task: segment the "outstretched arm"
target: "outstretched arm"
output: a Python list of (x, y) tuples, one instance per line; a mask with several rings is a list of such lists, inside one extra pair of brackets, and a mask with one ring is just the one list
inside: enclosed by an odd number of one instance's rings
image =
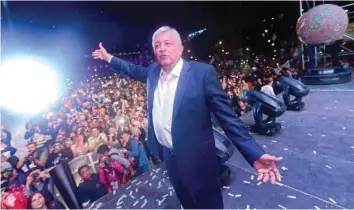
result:
[(106, 51), (101, 42), (99, 44), (99, 49), (95, 50), (92, 54), (93, 59), (98, 59), (103, 60), (110, 64), (111, 69), (115, 72), (119, 74), (123, 74), (127, 75), (133, 79), (137, 80), (141, 82), (146, 83), (148, 74), (147, 72), (147, 68), (130, 63), (119, 58), (113, 56)]
[(244, 124), (240, 119), (236, 117), (232, 110), (231, 106), (229, 105), (227, 96), (225, 92), (222, 88), (218, 80), (218, 78), (214, 68), (209, 68), (205, 76), (205, 84), (204, 84), (208, 105), (214, 114), (227, 136), (244, 157), (249, 163), (251, 165), (265, 153), (261, 147), (257, 144), (253, 138), (248, 132)]

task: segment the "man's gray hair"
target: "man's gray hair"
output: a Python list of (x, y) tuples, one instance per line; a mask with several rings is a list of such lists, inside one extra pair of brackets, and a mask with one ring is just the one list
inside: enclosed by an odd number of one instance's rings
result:
[(154, 43), (157, 35), (163, 32), (172, 32), (175, 36), (176, 39), (179, 44), (182, 44), (182, 41), (180, 36), (176, 29), (169, 26), (163, 26), (161, 27), (155, 31), (152, 37), (152, 43), (153, 49), (155, 49), (155, 45)]

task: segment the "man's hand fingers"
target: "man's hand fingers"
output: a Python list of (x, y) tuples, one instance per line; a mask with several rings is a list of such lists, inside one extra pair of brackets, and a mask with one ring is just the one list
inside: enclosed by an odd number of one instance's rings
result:
[(99, 43), (99, 48), (102, 50), (106, 49), (104, 48), (102, 42)]
[(281, 181), (281, 176), (279, 171), (276, 167), (274, 170), (273, 168), (274, 175), (275, 173), (276, 178), (280, 183)]
[(263, 182), (266, 183), (269, 179), (269, 173), (265, 173), (264, 175)]
[(270, 174), (270, 180), (272, 184), (275, 184), (276, 182), (276, 176), (274, 172), (272, 171), (268, 174)]
[(263, 173), (259, 172), (258, 175), (257, 179), (258, 181), (262, 179), (263, 177)]

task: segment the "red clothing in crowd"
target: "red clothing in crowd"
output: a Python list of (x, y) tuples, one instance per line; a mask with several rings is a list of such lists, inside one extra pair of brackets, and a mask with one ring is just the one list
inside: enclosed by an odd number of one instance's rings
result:
[(110, 192), (117, 189), (121, 185), (124, 174), (124, 168), (119, 162), (115, 160), (111, 160), (111, 166), (109, 167), (100, 168), (99, 172), (100, 182), (102, 184), (107, 188)]

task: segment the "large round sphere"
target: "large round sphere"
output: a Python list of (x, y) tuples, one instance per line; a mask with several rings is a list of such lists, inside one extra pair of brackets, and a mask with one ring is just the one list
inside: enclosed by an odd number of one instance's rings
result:
[(307, 44), (311, 44), (315, 45), (320, 44), (327, 44), (335, 41), (341, 38), (341, 37), (347, 28), (348, 24), (348, 16), (342, 7), (336, 5), (330, 4), (322, 4), (311, 9), (302, 15), (297, 22), (297, 26), (296, 27), (298, 36), (301, 42)]

